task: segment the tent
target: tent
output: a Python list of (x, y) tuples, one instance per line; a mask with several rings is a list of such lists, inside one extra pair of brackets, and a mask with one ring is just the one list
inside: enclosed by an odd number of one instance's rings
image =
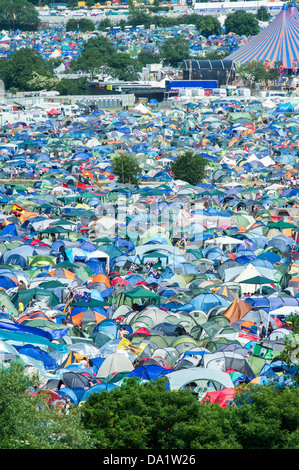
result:
[(210, 387), (215, 390), (220, 390), (223, 388), (233, 388), (233, 383), (229, 375), (219, 370), (210, 369), (204, 368), (190, 367), (190, 368), (172, 372), (166, 376), (169, 382), (170, 390), (178, 390), (182, 389), (187, 385), (191, 383), (198, 382), (203, 384), (203, 386), (209, 384)]
[(143, 287), (139, 286), (138, 286), (124, 293), (124, 297), (128, 299), (129, 299), (131, 305), (133, 306), (134, 301), (137, 300), (142, 301), (142, 299), (145, 299), (149, 301), (149, 304), (152, 304), (160, 306), (160, 302), (161, 300), (160, 295), (159, 295), (152, 291)]
[(97, 372), (96, 377), (103, 378), (107, 377), (112, 374), (120, 372), (131, 372), (134, 368), (130, 359), (126, 355), (121, 352), (116, 352), (108, 356), (104, 361), (100, 367)]
[(230, 325), (234, 323), (234, 322), (242, 319), (244, 315), (252, 309), (252, 307), (241, 299), (237, 298), (232, 303), (222, 314), (224, 316), (228, 318), (230, 322)]
[(261, 31), (258, 35), (251, 38), (249, 42), (242, 45), (235, 51), (226, 58), (242, 65), (243, 64), (255, 60), (261, 61), (264, 65), (267, 61), (271, 68), (275, 68), (275, 63), (282, 62), (284, 69), (292, 69), (294, 61), (298, 62), (299, 52), (299, 40), (298, 35), (299, 27), (299, 23), (295, 16), (290, 14), (287, 5), (283, 5), (281, 11), (267, 27)]

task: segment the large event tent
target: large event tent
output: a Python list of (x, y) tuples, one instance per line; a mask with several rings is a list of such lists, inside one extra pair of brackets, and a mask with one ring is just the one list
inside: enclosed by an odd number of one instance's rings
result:
[(228, 58), (241, 64), (241, 65), (254, 60), (258, 60), (265, 63), (267, 60), (271, 68), (275, 67), (275, 64), (281, 61), (284, 68), (288, 69), (293, 67), (295, 61), (299, 61), (299, 13), (293, 3), (289, 10), (285, 4), (281, 11), (271, 23), (267, 27), (245, 44), (231, 54)]

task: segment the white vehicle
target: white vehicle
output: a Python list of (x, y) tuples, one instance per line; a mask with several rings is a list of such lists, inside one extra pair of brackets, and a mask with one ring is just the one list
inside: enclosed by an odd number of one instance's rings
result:
[(75, 114), (76, 114), (79, 109), (80, 108), (76, 105), (72, 104), (70, 105), (62, 105), (61, 108), (61, 112), (66, 116), (71, 116)]
[(85, 17), (86, 15), (86, 13), (81, 11), (76, 11), (70, 16), (75, 17)]
[(39, 96), (44, 96), (51, 97), (58, 96), (61, 94), (57, 91), (52, 91), (42, 90), (39, 92)]
[(48, 116), (43, 112), (35, 113), (31, 113), (15, 111), (13, 112), (4, 112), (0, 113), (0, 119), (1, 127), (10, 124), (10, 125), (19, 122), (23, 122), (27, 124), (30, 124), (43, 121), (44, 120), (48, 119)]

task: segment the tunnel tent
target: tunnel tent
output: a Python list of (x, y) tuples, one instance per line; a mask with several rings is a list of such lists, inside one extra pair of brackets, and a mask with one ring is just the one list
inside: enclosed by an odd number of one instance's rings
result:
[(215, 369), (216, 368), (224, 372), (225, 372), (229, 369), (233, 369), (253, 378), (256, 376), (246, 359), (241, 355), (234, 352), (227, 351), (229, 352), (216, 352), (208, 355), (204, 355), (203, 362), (205, 368), (211, 368)]
[(196, 384), (201, 386), (203, 392), (209, 389), (216, 390), (220, 390), (224, 388), (233, 388), (233, 383), (231, 377), (226, 373), (219, 370), (212, 369), (208, 369), (203, 367), (192, 367), (180, 370), (172, 372), (166, 376), (169, 383), (170, 390), (179, 390), (183, 389), (188, 385), (195, 382)]

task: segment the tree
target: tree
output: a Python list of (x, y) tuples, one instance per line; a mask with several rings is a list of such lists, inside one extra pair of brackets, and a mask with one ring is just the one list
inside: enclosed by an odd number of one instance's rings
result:
[[(291, 333), (285, 339), (285, 347), (283, 351), (276, 358), (284, 362), (289, 365), (292, 363), (298, 363), (299, 355), (299, 335), (298, 337), (299, 329), (299, 314), (292, 314), (288, 316), (288, 322), (291, 327)], [(299, 373), (298, 368), (292, 378), (299, 384)]]
[(70, 449), (79, 448), (84, 449), (93, 447), (89, 431), (83, 427), (80, 420), (80, 416), (76, 408), (71, 408), (69, 414), (59, 413), (47, 403), (50, 397), (46, 395), (37, 395), (35, 396), (30, 393), (34, 388), (34, 383), (39, 379), (36, 377), (29, 378), (24, 372), (26, 367), (20, 362), (14, 362), (12, 361), (7, 368), (1, 363), (0, 370), (0, 449)]
[(186, 390), (172, 392), (166, 391), (165, 379), (160, 379), (139, 385), (137, 378), (126, 379), (119, 389), (90, 396), (84, 407), (81, 408), (83, 425), (92, 433), (93, 438), (97, 443), (97, 448), (124, 449), (158, 449), (177, 448), (175, 440), (178, 433), (173, 434), (173, 428), (178, 427), (183, 423), (193, 423), (198, 405), (197, 399)]
[[(298, 448), (299, 398), (298, 386), (284, 386), (277, 385), (274, 379), (272, 386), (256, 386), (252, 385), (245, 390), (236, 401), (237, 406), (232, 408), (231, 420), (231, 424), (239, 444), (242, 449), (283, 449)], [(262, 440), (258, 436), (263, 436)]]
[(1, 0), (0, 5), (0, 29), (20, 29), (23, 31), (36, 31), (40, 25), (40, 21), (38, 13), (35, 9), (33, 5), (26, 0)]
[(75, 18), (70, 18), (67, 23), (66, 26), (66, 31), (82, 31), (80, 32), (94, 31), (95, 27), (94, 22), (91, 20), (87, 18), (82, 18), (78, 20), (74, 19)]
[(247, 13), (246, 11), (242, 10), (238, 10), (233, 13), (227, 15), (224, 23), (226, 31), (226, 33), (232, 32), (238, 35), (252, 36), (256, 35), (261, 31), (258, 25), (258, 21), (255, 15), (251, 13)]
[(260, 6), (257, 11), (256, 15), (257, 19), (261, 21), (266, 22), (270, 20), (270, 16), (271, 16), (266, 7), (262, 6)]
[(138, 62), (143, 66), (145, 66), (148, 64), (156, 64), (161, 62), (160, 56), (159, 54), (147, 51), (140, 51), (137, 57)]
[(28, 81), (28, 85), (29, 89), (34, 90), (51, 90), (56, 89), (56, 88), (59, 84), (60, 80), (56, 77), (50, 77), (38, 74), (37, 72), (33, 71), (32, 76), (32, 78)]
[(179, 36), (177, 37), (170, 38), (164, 41), (160, 48), (159, 52), (161, 57), (168, 63), (173, 66), (177, 65), (184, 60), (189, 58), (190, 53), (189, 48), (189, 42), (184, 38)]
[(197, 26), (200, 32), (203, 36), (208, 37), (212, 35), (221, 35), (222, 31), (221, 23), (220, 23), (218, 19), (210, 15), (204, 15), (199, 17), (199, 20)]
[(112, 28), (113, 26), (113, 24), (109, 18), (103, 18), (98, 24), (97, 30), (98, 29), (100, 31), (105, 31), (107, 27), (108, 28)]
[(127, 81), (138, 80), (139, 76), (139, 71), (141, 70), (141, 66), (127, 53), (115, 52), (114, 54), (107, 58), (108, 69), (108, 73), (115, 78), (120, 80)]
[(174, 174), (175, 178), (185, 181), (193, 185), (200, 183), (203, 179), (205, 174), (205, 168), (207, 164), (207, 160), (199, 155), (194, 154), (190, 151), (186, 151), (178, 156), (176, 160), (171, 163), (171, 170)]
[(206, 51), (204, 57), (199, 58), (199, 60), (202, 60), (203, 58), (206, 60), (220, 60), (224, 59), (229, 55), (232, 53), (229, 51), (220, 51), (214, 50), (216, 51)]
[(54, 73), (51, 69), (49, 62), (43, 59), (41, 55), (31, 49), (20, 49), (14, 53), (6, 60), (1, 61), (0, 74), (0, 78), (4, 81), (6, 89), (16, 88), (20, 91), (27, 91), (34, 90), (34, 88), (30, 87), (30, 82), (33, 78), (33, 72), (44, 77), (49, 78), (54, 77)]
[(88, 83), (87, 85), (87, 79), (84, 77), (79, 78), (75, 80), (73, 79), (68, 79), (66, 74), (66, 78), (62, 78), (53, 89), (59, 92), (61, 96), (66, 95), (86, 95)]
[(71, 31), (75, 31), (79, 30), (79, 21), (73, 18), (71, 18), (67, 21), (66, 26), (66, 30), (67, 32)]
[(139, 164), (133, 156), (129, 154), (123, 154), (115, 157), (112, 163), (113, 173), (118, 177), (118, 181), (123, 184), (128, 183), (137, 184), (138, 182), (140, 171)]
[(264, 63), (257, 60), (253, 60), (239, 67), (237, 71), (242, 79), (258, 82), (265, 81), (266, 83), (270, 80), (275, 80), (277, 77), (277, 69), (267, 69)]
[(129, 54), (118, 52), (115, 48), (113, 43), (108, 39), (102, 36), (97, 38), (92, 38), (85, 43), (83, 50), (77, 60), (72, 60), (70, 64), (70, 69), (77, 71), (79, 70), (88, 72), (94, 75), (100, 72), (102, 67), (104, 66), (108, 67), (109, 72), (112, 76), (122, 80), (130, 81), (138, 79), (138, 73), (141, 68), (140, 64), (137, 64), (135, 60), (131, 58)]
[(67, 0), (67, 8), (77, 8), (78, 6), (78, 0)]
[(79, 21), (79, 28), (81, 32), (90, 32), (95, 30), (95, 25), (93, 21), (87, 18), (81, 18)]
[(223, 407), (207, 402), (201, 403), (196, 396), (188, 389), (174, 391), (166, 389), (166, 376), (152, 381), (141, 383), (135, 378), (126, 378), (119, 389), (99, 394), (91, 394), (87, 402), (81, 407), (82, 421), (86, 429), (90, 431), (98, 449), (289, 449), (298, 447), (299, 394), (298, 387), (277, 387), (275, 383), (271, 386), (248, 385), (236, 387), (236, 397), (235, 402), (238, 406)]
[(128, 24), (134, 27), (138, 26), (139, 25), (144, 25), (145, 28), (148, 29), (152, 23), (151, 17), (144, 8), (138, 7), (129, 7)]

